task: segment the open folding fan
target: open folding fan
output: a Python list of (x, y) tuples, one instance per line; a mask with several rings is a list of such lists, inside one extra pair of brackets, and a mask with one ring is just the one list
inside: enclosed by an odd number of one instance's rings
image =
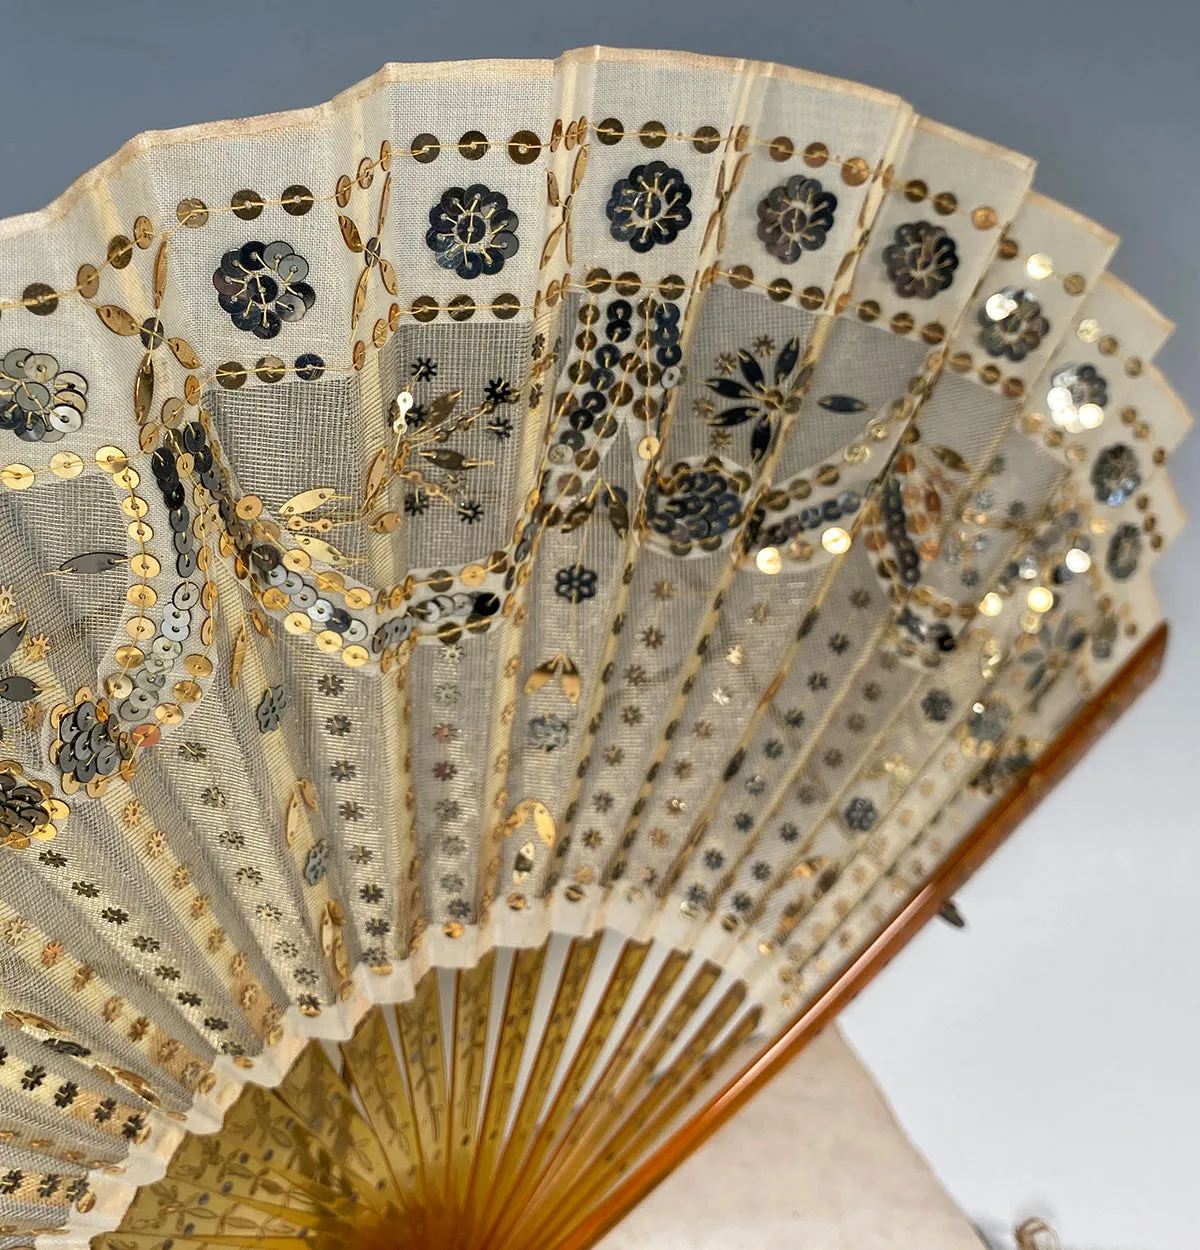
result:
[(1006, 813), (1152, 665), (1163, 636), (1147, 572), (1181, 518), (1162, 466), (1189, 420), (1150, 361), (1169, 327), (1105, 270), (1114, 238), (1030, 189), (1030, 161), (921, 119), (893, 96), (764, 64), (590, 49), (556, 61), (393, 67), (318, 110), (140, 138), (41, 213), (0, 225), (0, 988), (0, 1233), (120, 1250), (259, 1244), (549, 1248), (586, 1243), (717, 1081), (825, 1002), (1001, 810)]

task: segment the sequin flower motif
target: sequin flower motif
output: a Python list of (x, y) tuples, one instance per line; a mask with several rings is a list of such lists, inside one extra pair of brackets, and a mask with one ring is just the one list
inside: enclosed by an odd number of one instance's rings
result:
[(928, 691), (924, 697), (921, 705), (924, 715), (930, 720), (937, 723), (945, 722), (953, 711), (954, 704), (952, 698), (946, 691), (934, 688)]
[(836, 196), (824, 189), (818, 180), (797, 175), (771, 190), (758, 206), (757, 234), (768, 252), (786, 264), (792, 264), (799, 260), (803, 251), (815, 251), (822, 247), (833, 224), (837, 202)]
[(1031, 292), (1014, 286), (1008, 286), (990, 296), (978, 313), (978, 321), (982, 328), (979, 335), (980, 344), (991, 356), (1017, 362), (1024, 360), (1030, 351), (1036, 350), (1050, 329), (1050, 323), (1042, 312), (1040, 304)]
[(800, 340), (794, 336), (782, 347), (775, 359), (770, 384), (754, 354), (746, 349), (739, 350), (736, 359), (742, 379), (718, 376), (707, 379), (706, 386), (723, 398), (742, 401), (736, 406), (713, 412), (706, 419), (708, 424), (715, 427), (731, 427), (754, 421), (751, 439), (751, 456), (757, 462), (770, 447), (773, 418), (800, 410), (801, 398), (793, 378), (800, 355)]
[(260, 731), (265, 734), (278, 728), (282, 714), (287, 709), (287, 691), (280, 685), (265, 689), (256, 709), (256, 717)]
[(1110, 540), (1105, 561), (1108, 573), (1115, 580), (1123, 581), (1131, 577), (1137, 570), (1142, 552), (1142, 536), (1138, 525), (1126, 523), (1118, 527)]
[(991, 699), (974, 705), (971, 715), (966, 724), (966, 734), (977, 742), (998, 742), (1007, 731), (1011, 716), (1011, 710), (1008, 704), (998, 699)]
[(308, 283), (309, 265), (288, 243), (280, 240), (267, 244), (254, 240), (224, 254), (219, 267), (213, 274), (213, 284), (218, 293), (220, 305), (229, 315), (234, 326), (264, 340), (279, 335), (283, 322), (300, 322), (314, 304), (316, 297), (314, 290)]
[(527, 727), (527, 742), (530, 747), (547, 752), (557, 750), (567, 745), (569, 734), (569, 725), (555, 713), (531, 718)]
[(555, 593), (574, 604), (589, 600), (595, 596), (597, 588), (597, 573), (579, 563), (556, 570)]
[(874, 803), (869, 799), (859, 796), (851, 799), (845, 811), (844, 816), (847, 825), (852, 831), (866, 833), (874, 826), (878, 818), (878, 812)]
[(640, 254), (649, 252), (654, 246), (673, 242), (692, 221), (690, 202), (692, 193), (681, 172), (659, 161), (633, 167), (627, 176), (616, 181), (605, 209), (613, 239), (629, 244), (633, 251)]
[(709, 457), (699, 464), (682, 463), (675, 465), (670, 475), (660, 480), (652, 487), (648, 504), (649, 524), (654, 531), (667, 539), (674, 554), (687, 555), (695, 544), (707, 552), (720, 548), (723, 536), (743, 522), (743, 495), (750, 485), (749, 474), (725, 466), (718, 457)]
[(426, 233), (426, 243), (434, 253), (437, 264), (465, 279), (497, 274), (519, 249), (519, 241), (516, 233), (519, 223), (518, 215), (509, 209), (506, 196), (480, 183), (465, 188), (452, 187), (443, 192), (439, 202), (429, 210), (430, 225)]
[(1021, 654), (1021, 662), (1028, 667), (1024, 690), (1033, 692), (1049, 675), (1056, 675), (1068, 666), (1071, 657), (1082, 648), (1088, 637), (1087, 629), (1083, 628), (1075, 614), (1066, 614), (1055, 624), (1044, 624), (1031, 640), (1035, 643)]
[(122, 761), (132, 759), (134, 749), (130, 736), (122, 731), (115, 716), (110, 716), (91, 701), (85, 701), (61, 715), (58, 730), (60, 741), (54, 760), (64, 777), (71, 776), (82, 786), (97, 778), (110, 776), (118, 771)]
[(924, 221), (902, 224), (895, 231), (894, 242), (884, 248), (882, 256), (887, 274), (897, 294), (904, 298), (931, 299), (940, 292), (950, 287), (959, 262), (955, 243), (943, 228)]
[(320, 840), (312, 846), (307, 855), (303, 870), (304, 879), (308, 885), (314, 886), (320, 883), (327, 874), (329, 863), (329, 846), (324, 840)]
[(61, 369), (58, 361), (53, 355), (32, 352), (23, 347), (8, 352), (0, 363), (0, 429), (11, 431), (26, 442), (53, 442), (80, 429), (87, 406), (87, 381), (80, 373)]
[(51, 789), (45, 782), (32, 782), (6, 769), (0, 769), (0, 845), (6, 845), (14, 849), (28, 847), (30, 838), (53, 836), (53, 828), (45, 830), (51, 821), (47, 803)]
[(1137, 489), (1141, 483), (1140, 466), (1135, 452), (1127, 444), (1117, 443), (1102, 450), (1096, 458), (1091, 471), (1091, 482), (1097, 501), (1110, 506), (1118, 506), (1126, 501)]

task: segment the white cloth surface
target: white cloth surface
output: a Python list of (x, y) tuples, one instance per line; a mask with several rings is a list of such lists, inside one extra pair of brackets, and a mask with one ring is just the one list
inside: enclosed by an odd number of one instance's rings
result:
[(981, 1250), (983, 1243), (903, 1131), (866, 1068), (837, 1030), (829, 1028), (598, 1244), (600, 1250)]

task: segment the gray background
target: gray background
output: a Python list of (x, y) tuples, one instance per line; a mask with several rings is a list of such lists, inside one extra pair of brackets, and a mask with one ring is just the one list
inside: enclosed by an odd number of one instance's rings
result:
[[(0, 216), (37, 209), (137, 131), (304, 106), (324, 100), (389, 61), (544, 56), (590, 43), (667, 48), (776, 60), (896, 91), (924, 114), (1036, 157), (1038, 187), (1124, 236), (1113, 270), (1183, 327), (1158, 359), (1193, 410), (1200, 411), (1197, 134), (1200, 127), (1200, 8), (1195, 0), (1039, 0), (983, 4), (962, 0), (584, 0), (427, 3), (307, 0), (279, 3), (182, 0), (18, 3), (0, 1)], [(1200, 1100), (1200, 981), (1195, 973), (1200, 826), (1190, 775), (1200, 763), (1200, 578), (1200, 527), (1193, 526), (1159, 565), (1160, 598), (1176, 630), (1166, 675), (960, 898), (971, 927), (961, 934), (939, 925), (927, 931), (846, 1016), (849, 1035), (878, 1076), (907, 1128), (965, 1209), (990, 1231), (1036, 1209), (1054, 1218), (1068, 1246), (1095, 1250), (1170, 1250), (1195, 1244), (1194, 1187)], [(1173, 461), (1173, 478), (1186, 505), (1200, 500), (1200, 438), (1192, 438)]]

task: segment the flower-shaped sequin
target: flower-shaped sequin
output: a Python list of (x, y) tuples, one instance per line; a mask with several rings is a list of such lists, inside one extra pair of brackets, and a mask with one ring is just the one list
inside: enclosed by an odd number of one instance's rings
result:
[(80, 429), (87, 404), (87, 381), (81, 374), (62, 369), (54, 355), (32, 352), (24, 347), (8, 351), (0, 363), (0, 429), (12, 431), (22, 440), (30, 442), (53, 442)]
[(567, 745), (569, 733), (569, 725), (555, 713), (531, 718), (527, 727), (527, 742), (530, 747), (547, 752), (559, 749)]
[(844, 813), (845, 822), (852, 831), (866, 833), (874, 826), (878, 818), (878, 812), (874, 803), (869, 799), (859, 796), (851, 799)]
[(1112, 506), (1117, 506), (1125, 502), (1141, 484), (1140, 467), (1138, 459), (1132, 448), (1121, 442), (1102, 449), (1095, 461), (1090, 475), (1095, 497), (1098, 502)]
[(309, 273), (308, 262), (293, 250), (290, 244), (281, 240), (266, 244), (254, 240), (223, 254), (220, 266), (213, 274), (213, 284), (219, 295), (220, 306), (229, 314), (234, 326), (265, 340), (279, 335), (283, 322), (299, 322), (315, 302), (315, 292), (306, 280)]
[(671, 243), (693, 221), (689, 205), (692, 193), (681, 172), (659, 161), (633, 167), (627, 176), (614, 182), (606, 208), (612, 238), (627, 243), (635, 253), (648, 253), (655, 245)]
[(465, 187), (450, 187), (442, 194), (440, 201), (429, 210), (430, 225), (426, 233), (426, 243), (433, 250), (437, 264), (465, 279), (495, 275), (520, 248), (516, 231), (519, 224), (518, 215), (509, 208), (506, 196), (480, 183)]
[(309, 851), (303, 869), (303, 876), (308, 885), (315, 886), (321, 882), (327, 874), (330, 856), (328, 844), (323, 840), (316, 843)]
[(268, 733), (278, 728), (282, 714), (287, 709), (287, 691), (280, 685), (265, 689), (256, 708), (256, 717), (261, 733)]
[(929, 720), (938, 723), (942, 723), (946, 721), (953, 710), (954, 705), (953, 700), (946, 691), (934, 688), (928, 691), (922, 701), (921, 707), (924, 714)]
[(1056, 370), (1051, 376), (1046, 401), (1053, 422), (1073, 433), (1094, 428), (1102, 422), (1108, 395), (1106, 379), (1091, 364), (1069, 363)]
[(882, 256), (887, 274), (897, 294), (904, 298), (930, 299), (950, 286), (959, 263), (955, 241), (939, 226), (923, 221), (902, 224), (896, 229), (893, 243), (884, 248)]
[(108, 777), (117, 772), (122, 762), (132, 758), (134, 748), (129, 734), (123, 732), (115, 716), (110, 717), (107, 711), (90, 701), (85, 701), (61, 715), (58, 732), (61, 741), (54, 760), (64, 777), (71, 776), (82, 786), (99, 777)]
[(579, 603), (594, 597), (597, 589), (597, 573), (581, 564), (577, 564), (556, 570), (555, 590), (558, 595), (572, 603)]
[(1141, 558), (1143, 544), (1140, 528), (1133, 523), (1125, 523), (1118, 527), (1111, 538), (1106, 557), (1106, 568), (1110, 576), (1116, 580), (1126, 580), (1136, 572)]
[(1050, 329), (1050, 323), (1042, 312), (1040, 303), (1030, 291), (1013, 286), (1008, 286), (990, 296), (978, 313), (978, 322), (982, 328), (979, 335), (980, 344), (991, 356), (1017, 362), (1025, 359), (1030, 352), (1037, 349)]
[(799, 260), (803, 251), (814, 251), (822, 247), (833, 224), (837, 202), (836, 196), (824, 189), (818, 180), (796, 175), (771, 190), (758, 206), (757, 234), (768, 252), (787, 265)]

